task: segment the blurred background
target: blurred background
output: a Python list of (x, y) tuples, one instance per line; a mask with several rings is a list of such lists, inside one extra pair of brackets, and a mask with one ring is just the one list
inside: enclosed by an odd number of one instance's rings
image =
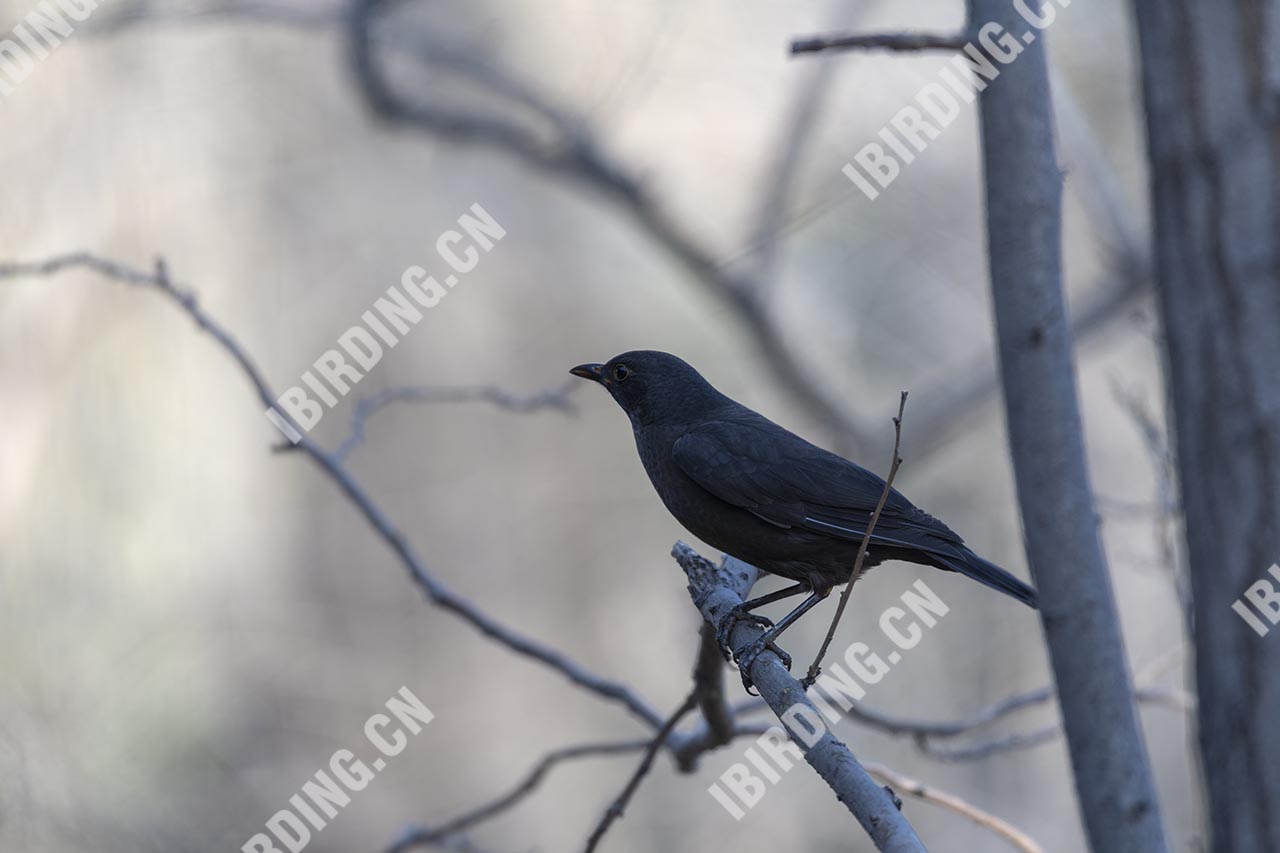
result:
[[(379, 118), (353, 68), (342, 8), (321, 3), (106, 2), (1, 102), (0, 260), (37, 260), (80, 249), (146, 269), (158, 255), (255, 359), (277, 392), (292, 384), (413, 263), (440, 272), (435, 239), (478, 202), (508, 235), (311, 433), (330, 449), (344, 441), (357, 400), (397, 386), (497, 386), (519, 395), (564, 387), (569, 366), (644, 347), (679, 353), (730, 396), (885, 475), (899, 390), (909, 389), (898, 487), (990, 558), (1027, 578), (991, 345), (976, 113), (971, 107), (876, 200), (870, 202), (839, 171), (949, 58), (945, 54), (786, 56), (791, 37), (829, 29), (954, 31), (963, 24), (962, 3), (851, 0), (597, 3), (575, 0), (394, 4), (373, 28), (384, 76), (405, 104), (510, 123), (555, 157), (580, 138), (645, 194), (637, 203), (575, 167), (547, 168), (479, 136)], [(307, 848), (316, 851), (382, 850), (410, 824), (436, 824), (502, 794), (551, 748), (645, 734), (628, 714), (499, 646), (423, 598), (401, 565), (328, 478), (300, 454), (271, 452), (279, 439), (236, 365), (165, 298), (80, 271), (2, 283), (0, 318), (0, 849), (12, 852), (238, 850), (338, 748), (360, 749), (364, 720), (406, 685), (437, 717)], [(393, 406), (377, 414), (347, 465), (444, 583), (508, 625), (631, 687), (665, 713), (687, 693), (700, 621), (668, 549), (686, 534), (658, 502), (637, 459), (625, 417), (598, 387), (570, 390), (571, 408), (516, 412), (483, 402)], [(1139, 684), (1182, 687), (1184, 622), (1170, 541), (1155, 323), (1132, 266), (1145, 252), (1145, 180), (1132, 28), (1122, 4), (1073, 4), (1051, 28), (1050, 46), (1067, 191), (1066, 265), (1092, 474), (1130, 657)], [(920, 576), (952, 609), (869, 695), (867, 705), (910, 718), (953, 719), (1051, 679), (1036, 614), (959, 577), (894, 563), (859, 583), (835, 646), (878, 637), (877, 616)], [(705, 756), (696, 775), (679, 775), (665, 755), (605, 843), (613, 851), (771, 850), (870, 850), (860, 829), (807, 767), (794, 769), (737, 823), (705, 791), (749, 745), (743, 740)], [(848, 720), (837, 731), (857, 755), (955, 793), (1017, 826), (1052, 851), (1084, 850), (1063, 741), (949, 762)], [(630, 755), (564, 765), (518, 807), (469, 834), (477, 850), (576, 850), (637, 762)], [(1185, 711), (1144, 704), (1143, 719), (1171, 844), (1195, 851), (1201, 831)], [(1003, 842), (953, 813), (907, 798), (907, 814), (932, 851), (1002, 850)], [(768, 335), (845, 419), (843, 425), (781, 380)], [(832, 610), (829, 602), (786, 637), (798, 661), (813, 653)], [(1043, 706), (962, 741), (1035, 730), (1055, 719)], [(34, 5), (0, 0), (0, 32), (17, 26)], [(724, 296), (730, 285), (751, 289), (748, 314)]]

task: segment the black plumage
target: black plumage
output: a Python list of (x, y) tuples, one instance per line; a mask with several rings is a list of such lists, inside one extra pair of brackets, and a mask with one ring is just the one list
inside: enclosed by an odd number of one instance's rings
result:
[[(849, 581), (856, 554), (886, 483), (876, 474), (805, 440), (719, 392), (684, 360), (657, 351), (632, 351), (602, 364), (581, 365), (570, 372), (601, 383), (630, 417), (640, 458), (660, 498), (676, 519), (698, 538), (767, 572), (797, 581), (788, 593), (811, 592), (810, 600), (776, 627), (773, 637), (836, 585)], [(864, 568), (895, 558), (959, 573), (1035, 607), (1035, 590), (969, 549), (956, 533), (893, 489), (871, 536)], [(784, 597), (776, 593), (746, 604), (746, 609)]]

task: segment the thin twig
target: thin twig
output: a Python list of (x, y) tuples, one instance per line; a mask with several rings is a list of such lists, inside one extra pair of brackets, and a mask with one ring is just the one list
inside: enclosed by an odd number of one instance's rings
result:
[(884, 765), (869, 762), (865, 765), (869, 773), (886, 782), (896, 793), (905, 794), (942, 807), (961, 815), (998, 836), (1023, 853), (1043, 853), (1043, 848), (1029, 836), (1006, 821), (979, 808), (956, 795), (901, 774)]
[[(966, 746), (942, 747), (933, 744), (938, 740), (951, 740), (987, 727), (1016, 712), (1052, 702), (1056, 694), (1051, 685), (1013, 694), (962, 717), (949, 720), (925, 720), (906, 718), (884, 712), (854, 700), (845, 713), (848, 719), (894, 737), (910, 737), (923, 754), (929, 757), (950, 762), (978, 760), (999, 752), (1021, 749), (1046, 743), (1060, 732), (1059, 726), (995, 737)], [(1134, 689), (1134, 700), (1143, 705), (1161, 706), (1186, 712), (1194, 711), (1195, 697), (1183, 689), (1152, 686), (1141, 686)], [(734, 707), (735, 717), (740, 718), (768, 708), (762, 699), (743, 701)], [(1149, 673), (1137, 679), (1144, 680), (1155, 676)], [(1158, 658), (1154, 663), (1163, 666), (1165, 661)]]
[(1125, 388), (1119, 380), (1113, 377), (1110, 384), (1113, 397), (1133, 423), (1142, 440), (1152, 467), (1156, 488), (1157, 505), (1160, 511), (1155, 517), (1154, 531), (1156, 548), (1162, 568), (1168, 573), (1178, 600), (1184, 629), (1189, 637), (1193, 635), (1193, 607), (1190, 580), (1186, 569), (1179, 557), (1176, 529), (1181, 510), (1176, 481), (1176, 462), (1168, 441), (1167, 432), (1161, 425), (1157, 416), (1148, 406), (1140, 393)]
[(672, 713), (649, 744), (640, 763), (620, 793), (610, 805), (586, 842), (584, 849), (585, 853), (593, 853), (612, 824), (623, 816), (624, 811), (650, 769), (657, 753), (662, 746), (667, 736), (671, 733), (682, 718), (693, 710), (698, 705), (698, 692), (695, 687), (676, 711)]
[(837, 34), (800, 37), (792, 40), (789, 54), (794, 55), (832, 51), (881, 49), (897, 52), (913, 52), (937, 50), (954, 51), (963, 49), (970, 39), (963, 33), (945, 34), (915, 33), (871, 33), (867, 34)]
[(416, 847), (439, 843), (499, 814), (512, 808), (536, 790), (550, 771), (558, 764), (585, 758), (626, 754), (649, 748), (653, 742), (652, 738), (614, 742), (575, 745), (555, 750), (542, 757), (516, 786), (498, 798), (436, 827), (423, 827), (410, 829), (389, 847), (386, 853), (404, 853)]
[[(634, 740), (569, 746), (551, 752), (541, 758), (523, 780), (510, 791), (498, 798), (435, 827), (411, 827), (388, 847), (388, 853), (403, 853), (417, 846), (431, 845), (453, 840), (460, 833), (509, 810), (534, 792), (550, 771), (560, 764), (584, 758), (626, 754), (647, 749), (654, 742), (650, 738)], [(696, 767), (695, 758), (707, 750), (741, 737), (759, 737), (771, 728), (765, 725), (742, 725), (733, 727), (726, 742), (697, 732), (707, 728), (705, 718), (695, 732), (681, 737), (677, 731), (668, 732), (664, 740), (681, 772), (692, 772)]]
[(958, 746), (938, 746), (927, 736), (919, 736), (915, 738), (915, 745), (925, 756), (941, 762), (950, 763), (972, 762), (984, 759), (996, 754), (1026, 749), (1046, 744), (1056, 740), (1062, 733), (1061, 724), (1056, 722), (1025, 732), (1017, 732), (995, 736), (972, 743)]
[(802, 681), (806, 688), (814, 683), (820, 671), (820, 665), (832, 641), (854, 585), (861, 573), (873, 532), (892, 489), (893, 481), (902, 461), (899, 455), (903, 414), (908, 394), (905, 390), (901, 392), (898, 414), (893, 418), (895, 437), (891, 466), (880, 497), (862, 538), (848, 582), (841, 594), (837, 608), (822, 644)]
[(1052, 687), (1046, 686), (1034, 690), (1013, 694), (980, 709), (966, 716), (952, 720), (917, 720), (905, 719), (876, 710), (860, 702), (854, 702), (846, 713), (853, 719), (890, 735), (937, 738), (943, 739), (954, 738), (989, 725), (1014, 712), (1051, 701), (1054, 695)]
[(506, 412), (525, 414), (546, 410), (553, 410), (568, 414), (577, 412), (569, 396), (583, 384), (575, 380), (557, 387), (529, 394), (517, 394), (493, 385), (440, 387), (424, 386), (401, 386), (385, 389), (374, 395), (356, 400), (349, 434), (333, 452), (336, 459), (345, 460), (363, 441), (368, 420), (383, 409), (398, 403), (417, 404), (487, 402)]
[[(960, 746), (937, 746), (929, 734), (922, 732), (914, 733), (914, 740), (917, 747), (925, 755), (936, 760), (950, 763), (969, 762), (982, 760), (996, 754), (1032, 748), (1054, 741), (1062, 732), (1061, 721), (1056, 722), (1025, 732), (1017, 732), (997, 736)], [(1134, 701), (1140, 704), (1167, 708), (1185, 713), (1194, 712), (1196, 699), (1183, 689), (1150, 686), (1134, 688)]]

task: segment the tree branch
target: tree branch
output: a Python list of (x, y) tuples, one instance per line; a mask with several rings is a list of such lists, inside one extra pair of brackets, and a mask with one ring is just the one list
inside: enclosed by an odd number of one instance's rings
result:
[(798, 37), (792, 40), (789, 54), (794, 55), (832, 51), (861, 50), (887, 50), (895, 52), (944, 51), (962, 50), (969, 39), (965, 33), (941, 34), (919, 33), (872, 33), (866, 34), (846, 33)]
[(583, 384), (574, 380), (557, 388), (544, 390), (530, 394), (517, 394), (493, 385), (471, 386), (402, 386), (385, 389), (374, 395), (357, 399), (353, 410), (349, 434), (332, 453), (338, 460), (345, 460), (363, 441), (368, 420), (383, 409), (399, 403), (419, 404), (485, 402), (507, 412), (526, 414), (550, 409), (567, 414), (575, 414), (576, 410), (569, 396)]
[(512, 808), (535, 791), (551, 770), (561, 763), (590, 757), (613, 756), (647, 749), (653, 743), (652, 739), (575, 745), (555, 750), (542, 757), (516, 786), (496, 799), (450, 820), (436, 827), (417, 827), (409, 830), (387, 848), (387, 853), (404, 853), (417, 847), (438, 844)]
[(584, 853), (593, 853), (612, 824), (623, 816), (624, 811), (650, 769), (655, 757), (668, 735), (673, 731), (680, 720), (698, 706), (699, 697), (697, 687), (689, 693), (680, 707), (674, 711), (648, 745), (642, 760), (619, 795), (614, 799), (589, 837), (585, 845)]
[[(432, 603), (452, 613), (509, 650), (547, 666), (594, 695), (621, 704), (651, 729), (662, 726), (662, 716), (627, 686), (591, 673), (561, 652), (510, 629), (435, 578), (404, 535), (349, 472), (338, 457), (324, 449), (300, 429), (301, 439), (296, 446), (341, 490), (407, 570), (410, 577)], [(264, 408), (274, 407), (276, 398), (256, 364), (239, 342), (200, 306), (194, 294), (173, 284), (163, 263), (159, 261), (154, 272), (146, 272), (81, 251), (33, 263), (0, 263), (0, 279), (51, 275), (75, 268), (84, 268), (129, 285), (151, 289), (173, 301), (235, 361), (252, 386)]]
[(995, 834), (1023, 853), (1043, 853), (1043, 848), (1030, 837), (1004, 820), (969, 803), (960, 797), (901, 774), (881, 764), (868, 762), (865, 766), (868, 772), (886, 782), (895, 792), (911, 796), (940, 806), (963, 816)]
[[(828, 730), (803, 752), (805, 758), (859, 822), (881, 851), (920, 853), (925, 849), (909, 824), (882, 787), (874, 782), (848, 749)], [(718, 628), (721, 622), (731, 618), (732, 609), (740, 604), (754, 579), (754, 573), (735, 571), (731, 565), (717, 566), (699, 555), (683, 543), (677, 542), (671, 554), (688, 575), (691, 596), (706, 620)], [(761, 696), (781, 719), (794, 706), (805, 708), (816, 719), (822, 718), (805, 696), (803, 687), (784, 667), (776, 654), (766, 648), (751, 664), (750, 675)], [(740, 654), (763, 633), (759, 625), (740, 620), (735, 622), (730, 635), (730, 644), (736, 654)]]

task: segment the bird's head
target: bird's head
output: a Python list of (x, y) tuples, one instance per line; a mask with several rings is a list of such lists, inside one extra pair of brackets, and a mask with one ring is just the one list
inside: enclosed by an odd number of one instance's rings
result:
[(641, 350), (623, 353), (602, 364), (583, 364), (570, 369), (572, 374), (601, 384), (635, 423), (675, 423), (694, 418), (707, 411), (724, 404), (727, 400), (690, 365), (676, 356), (659, 351)]

